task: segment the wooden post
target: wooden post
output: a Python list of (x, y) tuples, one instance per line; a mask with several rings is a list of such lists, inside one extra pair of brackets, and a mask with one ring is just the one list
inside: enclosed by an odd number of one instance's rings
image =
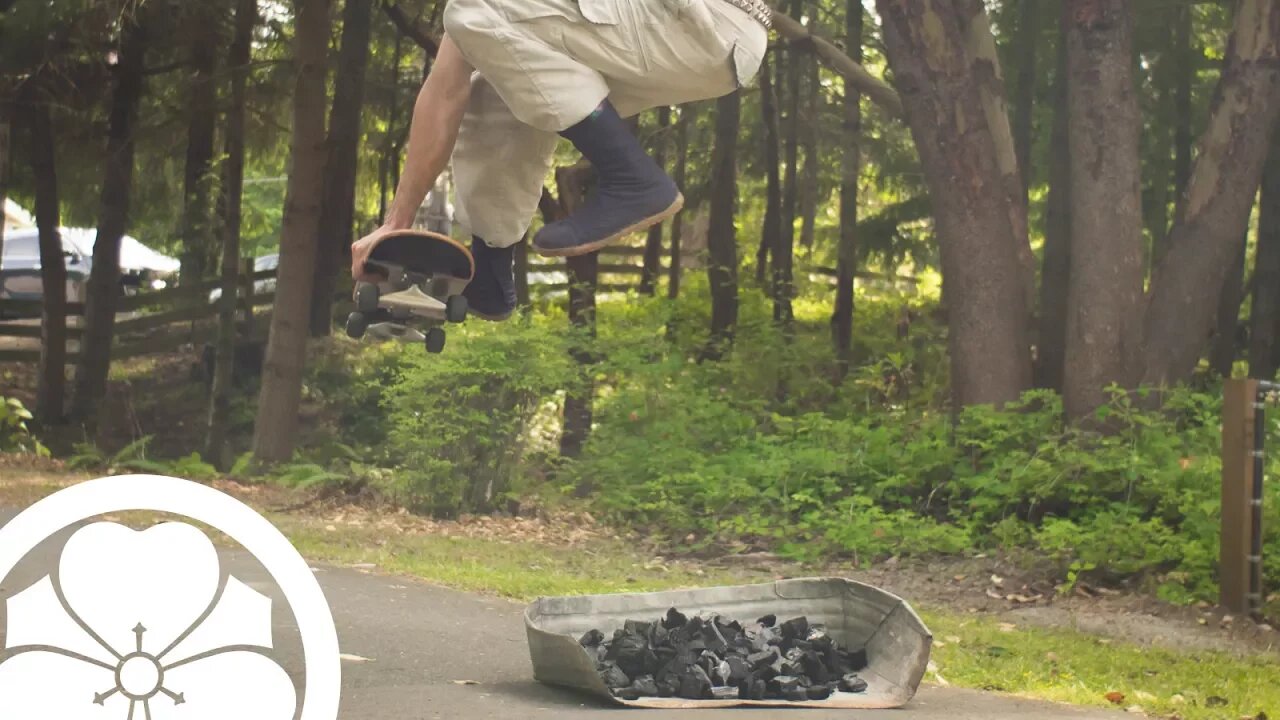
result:
[(1250, 379), (1230, 379), (1225, 382), (1222, 418), (1222, 476), (1220, 578), (1220, 605), (1229, 612), (1241, 614), (1249, 611), (1250, 566), (1249, 561), (1253, 516), (1250, 504), (1254, 480), (1254, 452), (1257, 448), (1255, 421), (1258, 381)]

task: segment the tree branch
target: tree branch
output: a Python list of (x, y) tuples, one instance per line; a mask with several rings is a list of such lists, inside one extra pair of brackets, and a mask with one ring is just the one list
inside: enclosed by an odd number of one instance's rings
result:
[(385, 13), (401, 34), (412, 40), (422, 49), (434, 58), (438, 51), (438, 42), (432, 38), (428, 27), (416, 19), (411, 19), (405, 11), (396, 2), (385, 2), (382, 6)]
[(873, 75), (829, 41), (813, 33), (798, 21), (775, 9), (772, 15), (773, 26), (779, 36), (804, 49), (811, 49), (829, 67), (892, 116), (899, 119), (904, 118), (902, 102), (897, 92), (885, 82)]

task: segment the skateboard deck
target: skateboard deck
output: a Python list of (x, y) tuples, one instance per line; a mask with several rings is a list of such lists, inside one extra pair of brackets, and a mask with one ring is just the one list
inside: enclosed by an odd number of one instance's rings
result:
[[(466, 300), (461, 294), (475, 274), (474, 259), (467, 247), (444, 235), (426, 231), (406, 230), (385, 234), (373, 248), (365, 264), (366, 272), (381, 276), (379, 282), (357, 282), (354, 294), (357, 309), (348, 317), (346, 329), (349, 337), (360, 338), (368, 334), (380, 339), (397, 339), (423, 342), (429, 352), (437, 353), (443, 350), (446, 336), (441, 324), (464, 322), (467, 312)], [(415, 322), (426, 326), (425, 332), (410, 325)]]

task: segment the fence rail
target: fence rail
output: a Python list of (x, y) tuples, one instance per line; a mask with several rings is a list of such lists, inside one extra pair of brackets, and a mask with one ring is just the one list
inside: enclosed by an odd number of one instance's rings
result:
[(1230, 612), (1246, 613), (1256, 618), (1260, 616), (1264, 598), (1262, 565), (1263, 537), (1262, 528), (1265, 467), (1266, 413), (1268, 406), (1280, 403), (1280, 384), (1252, 379), (1227, 380), (1224, 389), (1222, 436), (1222, 487), (1220, 565), (1220, 604)]

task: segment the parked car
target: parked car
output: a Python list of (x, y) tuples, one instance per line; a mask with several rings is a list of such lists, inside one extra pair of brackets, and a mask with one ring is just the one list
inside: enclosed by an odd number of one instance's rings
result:
[[(38, 229), (34, 228), (9, 229), (4, 236), (3, 247), (0, 251), (0, 299), (29, 300), (42, 300), (43, 294)], [(124, 236), (121, 243), (121, 292), (129, 294), (142, 287), (163, 287), (180, 266), (178, 261), (155, 251), (129, 236)], [(92, 262), (92, 249), (96, 233), (93, 229), (63, 228), (60, 232), (67, 273), (67, 301), (72, 302), (84, 302), (87, 294), (87, 284)]]
[[(279, 254), (271, 254), (255, 258), (253, 267), (255, 274), (260, 272), (277, 270), (279, 259)], [(276, 285), (276, 277), (271, 277), (259, 279), (254, 282), (254, 294), (256, 295), (273, 292)], [(222, 297), (222, 288), (215, 288), (209, 292), (209, 303), (214, 304)]]

